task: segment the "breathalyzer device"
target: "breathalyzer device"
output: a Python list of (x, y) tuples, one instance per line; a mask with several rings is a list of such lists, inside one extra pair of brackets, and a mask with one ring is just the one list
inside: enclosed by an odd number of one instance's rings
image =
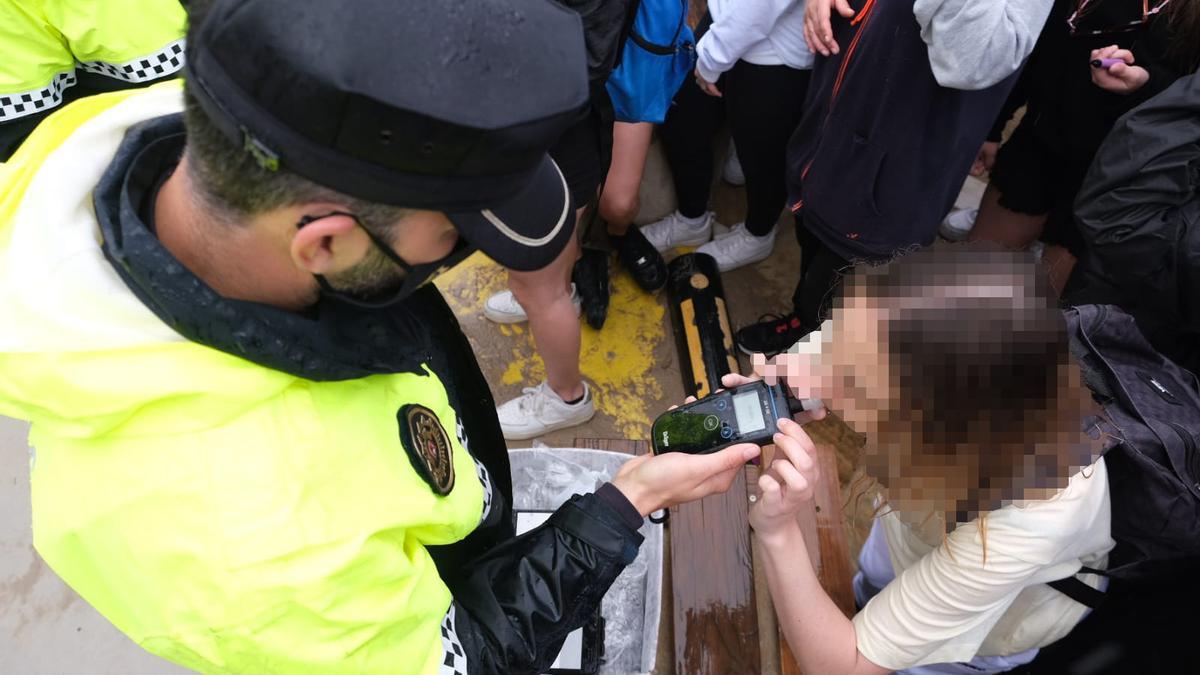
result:
[(778, 420), (804, 410), (815, 409), (821, 405), (820, 401), (810, 399), (803, 401), (790, 397), (781, 384), (770, 386), (760, 380), (731, 389), (719, 391), (696, 401), (682, 405), (659, 416), (652, 425), (652, 438), (654, 453), (677, 452), (692, 454), (712, 453), (737, 443), (753, 443), (761, 446), (770, 444), (777, 429)]

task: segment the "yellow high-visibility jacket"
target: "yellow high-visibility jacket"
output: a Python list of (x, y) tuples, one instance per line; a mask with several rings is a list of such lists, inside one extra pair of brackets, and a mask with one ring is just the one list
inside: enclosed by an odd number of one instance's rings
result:
[(178, 0), (2, 0), (0, 8), (0, 162), (5, 160), (39, 121), (62, 104), (82, 95), (148, 84), (180, 73), (184, 64), (186, 13)]
[[(0, 171), (0, 414), (31, 421), (33, 528), (36, 550), (63, 579), (134, 641), (153, 653), (208, 674), (543, 673), (568, 633), (586, 621), (640, 545), (640, 517), (612, 485), (572, 499), (533, 532), (513, 538), (511, 485), (494, 402), (453, 315), (431, 285), (390, 314), (335, 314), (332, 326), (266, 306), (226, 301), (194, 277), (157, 241), (143, 215), (147, 192), (185, 147), (179, 81), (78, 100), (47, 118)], [(302, 328), (287, 334), (275, 329), (290, 320)], [(198, 323), (186, 326), (178, 311), (192, 314)]]

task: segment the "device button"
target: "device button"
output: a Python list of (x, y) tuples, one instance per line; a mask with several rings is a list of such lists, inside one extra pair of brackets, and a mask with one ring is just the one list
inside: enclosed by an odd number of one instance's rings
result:
[(721, 432), (722, 438), (727, 439), (731, 438), (733, 434), (732, 428), (726, 424), (722, 425)]
[(723, 410), (727, 409), (728, 405), (727, 401), (723, 399), (718, 399), (716, 402), (716, 406), (717, 410)]
[(718, 417), (714, 415), (709, 415), (704, 419), (703, 424), (704, 428), (709, 431), (715, 430), (720, 424), (720, 421)]

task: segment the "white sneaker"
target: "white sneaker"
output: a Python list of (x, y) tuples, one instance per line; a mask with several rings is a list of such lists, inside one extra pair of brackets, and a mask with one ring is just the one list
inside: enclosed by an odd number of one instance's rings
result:
[(963, 241), (967, 238), (974, 226), (979, 210), (980, 209), (953, 209), (946, 217), (939, 226), (939, 233), (946, 239), (953, 242)]
[(537, 387), (525, 388), (521, 396), (498, 406), (497, 413), (505, 440), (529, 440), (553, 431), (586, 423), (595, 415), (595, 408), (588, 385), (584, 381), (584, 399), (577, 404), (567, 404), (549, 387), (546, 381)]
[(712, 237), (714, 241), (722, 238), (730, 234), (733, 229), (729, 226), (725, 225), (718, 222), (714, 219), (712, 222)]
[(775, 242), (776, 230), (772, 229), (768, 234), (761, 237), (755, 236), (748, 231), (743, 223), (738, 223), (731, 230), (728, 235), (699, 247), (696, 253), (705, 253), (712, 256), (716, 261), (720, 272), (725, 272), (763, 260), (771, 254)]
[[(485, 317), (493, 322), (503, 324), (518, 323), (527, 321), (528, 317), (524, 309), (514, 295), (511, 290), (505, 290), (490, 296), (485, 303), (484, 310)], [(581, 300), (577, 292), (575, 284), (571, 284), (571, 299), (577, 317), (581, 312)]]
[(676, 210), (665, 218), (641, 227), (641, 231), (648, 241), (661, 253), (678, 246), (697, 246), (710, 241), (714, 215), (712, 211), (707, 212), (694, 224), (684, 217)]
[(722, 173), (722, 177), (725, 182), (735, 186), (741, 186), (745, 185), (745, 176), (737, 154), (736, 148), (731, 138), (729, 145), (729, 150), (724, 165)]

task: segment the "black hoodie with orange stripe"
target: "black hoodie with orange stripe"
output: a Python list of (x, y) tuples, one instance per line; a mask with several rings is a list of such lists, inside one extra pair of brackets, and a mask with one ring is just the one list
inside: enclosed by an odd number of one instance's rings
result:
[(866, 0), (857, 16), (849, 20), (835, 16), (832, 29), (842, 52), (827, 58), (818, 57), (812, 75), (804, 117), (789, 142), (787, 159), (790, 207), (817, 238), (839, 256), (852, 261), (882, 261), (911, 248), (932, 244), (940, 221), (952, 207), (968, 170), (1017, 77), (1016, 72), (986, 89), (970, 91), (942, 87), (935, 77), (911, 0)]

